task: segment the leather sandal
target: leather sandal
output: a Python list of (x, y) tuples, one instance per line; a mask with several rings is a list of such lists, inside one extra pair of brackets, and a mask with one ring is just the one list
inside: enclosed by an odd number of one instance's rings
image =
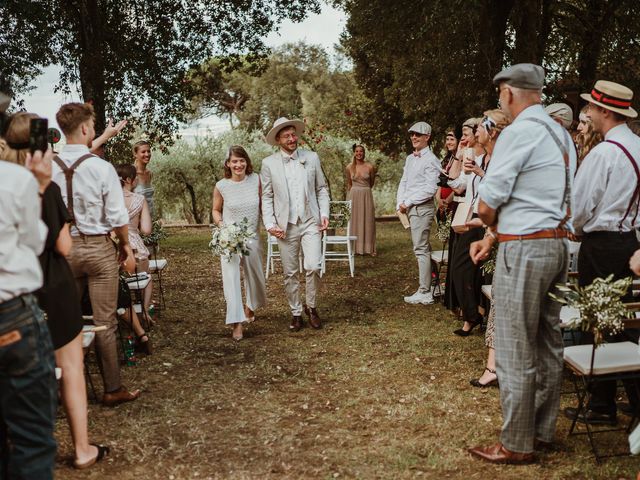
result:
[(496, 379), (490, 381), (484, 384), (480, 382), (480, 379), (474, 379), (470, 380), (470, 384), (475, 387), (483, 388), (492, 387), (498, 387), (499, 385), (497, 377), (496, 370), (492, 370), (487, 367), (485, 371), (491, 372), (489, 373), (496, 375)]
[(99, 462), (110, 453), (110, 448), (107, 446), (95, 444), (89, 444), (95, 446), (98, 450), (98, 454), (92, 459), (84, 463), (77, 463), (75, 460), (73, 463), (73, 467), (79, 470), (83, 470), (88, 468)]

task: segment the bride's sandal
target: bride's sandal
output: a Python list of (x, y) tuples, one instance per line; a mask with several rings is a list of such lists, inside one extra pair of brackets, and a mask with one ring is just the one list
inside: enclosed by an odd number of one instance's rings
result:
[(480, 380), (481, 377), (477, 379), (474, 379), (470, 380), (470, 384), (475, 387), (481, 388), (494, 387), (499, 387), (496, 371), (488, 368), (484, 369), (493, 375), (496, 375), (496, 378), (493, 379), (486, 383), (482, 383)]
[(232, 335), (233, 340), (238, 341), (242, 340), (243, 336), (243, 332), (242, 323), (237, 323), (238, 327), (237, 326), (233, 328), (233, 332)]

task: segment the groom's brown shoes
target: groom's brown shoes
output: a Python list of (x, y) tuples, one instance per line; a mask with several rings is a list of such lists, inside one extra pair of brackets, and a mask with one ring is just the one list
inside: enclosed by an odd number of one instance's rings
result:
[(300, 330), (303, 326), (303, 323), (302, 316), (298, 315), (298, 316), (294, 315), (290, 324), (289, 329), (292, 332), (296, 332)]
[(322, 328), (322, 323), (317, 311), (317, 308), (311, 307), (312, 308), (306, 307), (305, 306), (305, 311), (309, 317), (309, 323), (314, 329), (318, 329)]
[(527, 464), (534, 463), (536, 460), (534, 453), (523, 453), (513, 452), (505, 448), (501, 443), (499, 443), (485, 447), (477, 447), (468, 449), (469, 453), (476, 457), (491, 463), (500, 464)]

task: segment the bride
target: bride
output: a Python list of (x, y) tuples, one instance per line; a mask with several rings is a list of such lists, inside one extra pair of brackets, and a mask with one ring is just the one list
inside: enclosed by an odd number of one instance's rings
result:
[[(266, 304), (266, 290), (258, 232), (260, 209), (261, 187), (259, 175), (254, 173), (250, 158), (242, 145), (231, 146), (224, 162), (224, 178), (216, 183), (213, 194), (213, 209), (212, 214), (215, 225), (220, 225), (241, 222), (244, 218), (248, 219), (250, 229), (255, 235), (248, 243), (249, 255), (245, 256), (234, 254), (229, 258), (221, 257), (221, 265), (224, 295), (227, 306), (226, 325), (233, 324), (233, 339), (238, 341), (243, 338), (243, 322), (255, 320), (254, 311)], [(243, 304), (241, 286), (241, 267), (244, 274), (246, 297), (246, 304)]]

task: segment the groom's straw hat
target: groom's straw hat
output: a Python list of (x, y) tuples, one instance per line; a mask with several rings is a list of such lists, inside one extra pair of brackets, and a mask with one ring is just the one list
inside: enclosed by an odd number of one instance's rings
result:
[(630, 89), (618, 83), (602, 80), (598, 80), (590, 93), (580, 94), (581, 98), (589, 102), (627, 117), (636, 118), (638, 114), (631, 106), (631, 101), (633, 97), (633, 91)]
[(283, 129), (291, 126), (295, 127), (296, 133), (299, 137), (304, 133), (305, 125), (303, 121), (296, 119), (289, 120), (285, 117), (281, 117), (274, 122), (272, 128), (267, 134), (265, 138), (267, 143), (273, 146), (278, 146), (278, 142), (276, 140), (277, 134)]

